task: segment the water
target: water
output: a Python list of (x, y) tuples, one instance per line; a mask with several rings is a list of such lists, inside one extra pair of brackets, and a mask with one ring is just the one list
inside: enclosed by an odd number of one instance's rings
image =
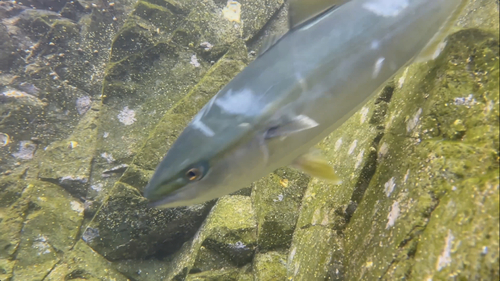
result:
[(408, 277), (414, 279), (460, 277), (467, 279), (498, 280), (499, 140), (498, 1), (485, 0), (470, 1), (441, 55), (434, 61), (412, 65), (397, 75), (377, 96), (319, 145), (345, 182), (340, 186), (332, 186), (285, 167), (232, 196), (193, 207), (163, 210), (148, 209), (140, 192), (177, 134), (205, 102), (250, 62), (266, 36), (286, 31), (287, 13), (281, 0), (216, 1), (116, 0), (118, 1), (0, 1), (0, 211), (0, 280), (66, 280), (78, 278), (96, 280), (347, 280)]

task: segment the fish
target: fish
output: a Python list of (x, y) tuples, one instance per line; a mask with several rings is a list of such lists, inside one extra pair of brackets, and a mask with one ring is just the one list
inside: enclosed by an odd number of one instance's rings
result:
[(217, 93), (197, 114), (178, 137), (156, 169), (143, 193), (152, 208), (171, 208), (198, 204), (227, 195), (247, 186), (283, 166), (293, 166), (313, 176), (337, 184), (341, 181), (330, 164), (313, 147), (331, 133), (351, 116), (390, 79), (401, 69), (416, 61), (423, 61), (435, 58), (466, 0), (289, 0), (289, 31), (264, 47), (260, 55)]

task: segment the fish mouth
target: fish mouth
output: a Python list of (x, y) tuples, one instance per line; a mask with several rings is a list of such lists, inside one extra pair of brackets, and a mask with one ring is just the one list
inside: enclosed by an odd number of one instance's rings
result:
[(160, 209), (175, 207), (177, 206), (170, 206), (173, 205), (168, 203), (171, 203), (176, 200), (172, 198), (176, 196), (168, 196), (161, 199), (153, 201), (154, 200), (149, 200), (149, 202), (147, 205), (148, 208), (162, 208)]
[(150, 198), (148, 198), (149, 193), (145, 192), (144, 196), (149, 200), (148, 207), (149, 208), (158, 208), (162, 209), (169, 208), (186, 206), (184, 199), (180, 194), (182, 193), (181, 189), (173, 192), (158, 199)]

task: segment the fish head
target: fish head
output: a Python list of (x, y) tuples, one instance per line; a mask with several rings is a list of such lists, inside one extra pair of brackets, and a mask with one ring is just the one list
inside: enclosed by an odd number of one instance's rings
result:
[(249, 136), (249, 129), (244, 126), (235, 126), (227, 120), (235, 121), (235, 119), (227, 119), (205, 123), (212, 124), (209, 131), (201, 129), (194, 119), (184, 130), (172, 146), (156, 170), (144, 191), (144, 195), (150, 202), (150, 207), (167, 208), (192, 205), (202, 203), (236, 191), (248, 185), (258, 176), (265, 165), (266, 153), (262, 148), (257, 137)]

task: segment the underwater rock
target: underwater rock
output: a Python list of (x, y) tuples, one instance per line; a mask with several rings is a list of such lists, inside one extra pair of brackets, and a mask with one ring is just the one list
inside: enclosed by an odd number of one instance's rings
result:
[(32, 124), (39, 116), (43, 111), (46, 105), (38, 97), (10, 88), (8, 88), (0, 92), (0, 131), (8, 134), (13, 140), (28, 140), (33, 136), (32, 129), (33, 128)]
[(135, 188), (123, 183), (118, 182), (114, 187), (107, 201), (103, 204), (83, 234), (83, 240), (97, 252), (109, 260), (119, 260), (137, 258), (143, 258), (154, 255), (166, 255), (178, 249), (187, 238), (192, 236), (201, 224), (203, 219), (213, 205), (209, 203), (183, 208), (159, 210), (146, 207), (148, 203)]
[(38, 155), (39, 169), (38, 177), (43, 180), (59, 184), (74, 196), (78, 198), (85, 198), (89, 184), (91, 163), (95, 153), (95, 143), (97, 136), (97, 119), (99, 115), (100, 103), (94, 103), (91, 110), (86, 113), (75, 128), (73, 133), (66, 139), (51, 144), (47, 147)]
[[(68, 8), (68, 17), (80, 19), (72, 22), (48, 11), (21, 12), (17, 25), (5, 26), (16, 34), (9, 40), (26, 50), (27, 63), (14, 72), (23, 78), (2, 84), (2, 92), (14, 90), (29, 99), (13, 99), (2, 94), (0, 112), (12, 125), (0, 127), (0, 132), (9, 136), (10, 143), (0, 147), (1, 158), (13, 159), (22, 139), (39, 148), (51, 144), (45, 152), (38, 148), (34, 159), (43, 161), (40, 171), (27, 170), (46, 180), (64, 184), (68, 180), (81, 186), (74, 195), (82, 198), (86, 192), (89, 214), (97, 213), (82, 237), (84, 241), (75, 242), (83, 216), (83, 205), (58, 186), (47, 182), (19, 180), (18, 176), (1, 175), (0, 185), (0, 279), (37, 280), (46, 276), (47, 280), (114, 278), (118, 280), (281, 280), (438, 279), (498, 279), (498, 208), (498, 133), (498, 2), (490, 0), (471, 1), (458, 25), (468, 29), (452, 34), (442, 54), (434, 61), (412, 65), (401, 73), (338, 130), (318, 144), (343, 180), (343, 185), (333, 186), (290, 169), (281, 169), (254, 184), (251, 196), (227, 196), (220, 199), (195, 237), (190, 240), (211, 208), (211, 204), (165, 210), (148, 209), (141, 193), (157, 164), (190, 119), (210, 98), (248, 63), (246, 44), (255, 44), (263, 26), (276, 14), (283, 1), (240, 0), (240, 23), (224, 19), (222, 11), (229, 1), (166, 1), (140, 1), (117, 1), (116, 10), (93, 7), (87, 0), (89, 15)], [(98, 114), (91, 109), (81, 115), (76, 99), (86, 96), (94, 101), (102, 92), (103, 103), (99, 116), (99, 133), (87, 119)], [(131, 113), (125, 125), (117, 118), (125, 108)], [(38, 88), (37, 94), (19, 86), (20, 81)], [(87, 245), (116, 264), (122, 275)], [(98, 141), (98, 152), (91, 169), (92, 147)], [(30, 109), (17, 117), (21, 101)], [(34, 120), (36, 135), (28, 134), (34, 130), (24, 125)], [(199, 67), (190, 64), (192, 57), (196, 57)], [(55, 141), (55, 136), (68, 136), (72, 137)], [(114, 167), (128, 167), (115, 185), (123, 170)], [(87, 131), (92, 135), (88, 140), (82, 137)], [(80, 165), (66, 165), (75, 160)]]
[(468, 279), (498, 279), (498, 227), (498, 195), (498, 112), (499, 86), (498, 35), (477, 29), (465, 29), (448, 36), (448, 44), (438, 58), (425, 64), (413, 64), (399, 78), (400, 86), (396, 88), (387, 112), (384, 134), (378, 155), (376, 171), (368, 186), (364, 197), (344, 233), (346, 237), (345, 252), (346, 279), (391, 277), (397, 279), (407, 277), (418, 279), (426, 278), (441, 279), (451, 276)]
[(125, 281), (130, 280), (115, 270), (111, 263), (95, 252), (87, 245), (82, 241), (78, 241), (72, 249), (64, 255), (64, 257), (45, 278), (44, 280), (51, 281), (56, 281), (68, 279), (101, 280), (108, 280)]
[[(10, 70), (10, 74), (2, 75), (0, 102), (0, 132), (8, 134), (11, 142), (0, 150), (0, 164), (2, 171), (8, 167), (16, 167), (15, 170), (26, 169), (25, 163), (10, 155), (17, 152), (19, 141), (32, 141), (39, 147), (45, 147), (71, 134), (83, 115), (86, 106), (80, 103), (76, 104), (77, 99), (86, 96), (94, 101), (101, 93), (103, 70), (109, 55), (109, 47), (115, 32), (114, 28), (120, 21), (114, 21), (108, 12), (98, 9), (78, 14), (78, 21), (72, 21), (55, 12), (38, 9), (30, 9), (11, 1), (6, 5), (1, 4), (2, 22), (6, 27), (21, 59), (15, 61)], [(27, 178), (36, 178), (38, 171), (32, 166), (27, 173)], [(114, 13), (119, 11), (130, 4), (123, 3)]]
[(28, 208), (28, 202), (20, 199), (27, 184), (17, 176), (13, 175), (0, 177), (0, 230), (0, 258), (0, 280), (8, 280), (12, 275), (13, 268), (15, 263), (14, 256), (20, 242), (21, 236), (21, 230), (23, 226), (25, 212)]
[(260, 251), (266, 251), (280, 249), (288, 249), (291, 243), (293, 234), (299, 215), (299, 210), (304, 192), (308, 185), (309, 177), (291, 168), (283, 168), (278, 170), (274, 173), (254, 183), (252, 191), (252, 200), (255, 210), (258, 223), (258, 243)]
[(21, 2), (23, 3), (22, 4), (27, 6), (30, 7), (40, 9), (46, 9), (52, 11), (60, 11), (64, 6), (68, 0), (25, 0)]
[(282, 6), (284, 5), (285, 1), (283, 0), (240, 0), (237, 2), (241, 3), (241, 19), (243, 27), (243, 32), (242, 36), (247, 40), (251, 40), (269, 21)]
[(10, 69), (15, 58), (16, 57), (12, 54), (15, 52), (15, 48), (9, 34), (7, 29), (3, 23), (0, 23), (0, 71), (5, 71)]
[(257, 241), (257, 227), (250, 197), (238, 195), (228, 195), (220, 198), (210, 213), (205, 222), (193, 239), (185, 243), (182, 248), (174, 257), (171, 263), (164, 280), (174, 280), (185, 278), (187, 273), (207, 272), (239, 267), (252, 260)]
[(251, 201), (249, 197), (245, 197), (234, 195), (218, 202), (210, 216), (207, 220), (206, 228), (212, 228), (211, 232), (205, 235), (205, 238), (201, 246), (205, 248), (223, 255), (233, 264), (237, 266), (242, 266), (252, 261), (257, 242), (257, 235), (255, 217), (254, 211), (249, 203)]
[(240, 273), (238, 269), (223, 269), (219, 270), (209, 271), (197, 273), (187, 275), (185, 279), (183, 280), (188, 281), (216, 281), (220, 280), (235, 281), (239, 280), (238, 278)]
[(33, 159), (35, 151), (36, 151), (37, 147), (37, 145), (31, 141), (23, 141), (19, 142), (19, 148), (17, 152), (12, 153), (12, 157), (13, 156), (18, 159), (23, 160), (29, 160)]
[(58, 186), (50, 183), (39, 181), (26, 181), (27, 187), (23, 192), (21, 200), (26, 200), (27, 208), (24, 215), (24, 222), (22, 227), (19, 245), (16, 252), (13, 274), (13, 280), (42, 280), (53, 268), (55, 264), (59, 262), (61, 254), (68, 252), (73, 246), (78, 237), (79, 230), (83, 219), (83, 204), (71, 197), (65, 190)]
[(286, 254), (278, 252), (272, 251), (265, 253), (259, 253), (255, 255), (253, 262), (253, 266), (254, 280), (264, 281), (281, 280), (286, 280), (286, 268), (287, 258)]
[[(342, 245), (342, 241), (338, 235), (331, 228), (320, 225), (316, 225), (305, 228), (296, 228), (292, 245), (289, 251), (286, 267), (286, 275), (288, 280), (344, 280), (335, 276), (329, 276), (330, 267), (332, 263), (341, 263), (343, 250)], [(335, 273), (340, 276), (341, 271)]]

